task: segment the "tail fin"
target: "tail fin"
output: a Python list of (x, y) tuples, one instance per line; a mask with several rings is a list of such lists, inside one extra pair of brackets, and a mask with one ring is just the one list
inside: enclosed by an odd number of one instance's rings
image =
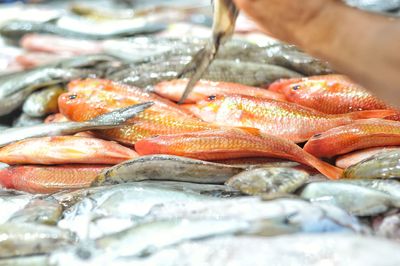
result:
[(344, 115), (350, 118), (355, 120), (358, 119), (379, 118), (384, 118), (390, 116), (392, 116), (398, 114), (398, 111), (394, 110), (386, 109), (382, 109), (384, 110), (369, 110), (354, 112), (346, 114)]
[(311, 166), (318, 170), (319, 172), (327, 177), (332, 180), (340, 179), (341, 178), (343, 174), (343, 170), (319, 159), (310, 154), (308, 154), (305, 159), (308, 163)]

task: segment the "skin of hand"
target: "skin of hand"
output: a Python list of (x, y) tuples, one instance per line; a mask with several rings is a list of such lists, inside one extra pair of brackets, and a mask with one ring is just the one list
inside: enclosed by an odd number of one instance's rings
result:
[(355, 81), (359, 83), (380, 97), (395, 105), (400, 107), (400, 56), (398, 52), (400, 45), (400, 19), (393, 18), (358, 10), (347, 6), (339, 0), (233, 0), (239, 9), (255, 20), (255, 22), (269, 34), (285, 42), (294, 44), (312, 55), (327, 61), (339, 72), (346, 74)]

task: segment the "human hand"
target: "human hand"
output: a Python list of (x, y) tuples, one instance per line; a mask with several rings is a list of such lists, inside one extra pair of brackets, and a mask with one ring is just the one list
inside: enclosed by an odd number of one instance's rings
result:
[(340, 0), (233, 0), (239, 9), (243, 11), (255, 21), (265, 31), (274, 37), (287, 42), (294, 43), (298, 43), (299, 39), (303, 37), (303, 32), (308, 29), (308, 25), (318, 20), (318, 17), (323, 16), (328, 12), (329, 14), (331, 5), (341, 2)]

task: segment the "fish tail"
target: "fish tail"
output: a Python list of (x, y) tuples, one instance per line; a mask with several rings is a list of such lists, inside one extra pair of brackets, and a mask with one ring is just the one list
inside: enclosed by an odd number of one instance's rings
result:
[(305, 158), (309, 165), (310, 165), (319, 171), (319, 172), (327, 177), (332, 180), (336, 180), (341, 178), (343, 174), (343, 170), (330, 164), (319, 159), (308, 153), (306, 158)]
[(369, 110), (354, 112), (346, 114), (344, 115), (354, 120), (359, 119), (378, 118), (384, 118), (390, 116), (395, 115), (399, 112), (398, 111), (389, 109), (385, 109), (381, 110)]

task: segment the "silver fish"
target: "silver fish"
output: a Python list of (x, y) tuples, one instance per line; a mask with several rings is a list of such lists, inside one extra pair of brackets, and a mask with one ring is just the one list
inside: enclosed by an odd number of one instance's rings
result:
[(58, 201), (51, 197), (41, 198), (40, 197), (32, 200), (22, 209), (13, 214), (8, 221), (10, 223), (37, 223), (42, 224), (55, 225), (61, 217), (63, 209), (61, 205)]
[(65, 90), (59, 86), (51, 86), (53, 87), (46, 88), (42, 90), (32, 93), (25, 101), (22, 108), (23, 112), (27, 114), (32, 117), (43, 117), (49, 114), (58, 112), (58, 98), (61, 94), (65, 92)]
[(400, 213), (396, 212), (387, 214), (387, 215), (375, 217), (372, 222), (372, 226), (374, 231), (377, 236), (384, 237), (399, 241), (400, 239)]
[(0, 266), (43, 266), (50, 265), (48, 262), (48, 257), (45, 255), (35, 255), (31, 256), (23, 256), (8, 258), (0, 259)]
[(291, 168), (279, 167), (264, 168), (264, 167), (243, 172), (230, 178), (225, 184), (239, 190), (245, 194), (252, 195), (266, 194), (283, 193), (292, 193), (309, 180), (309, 174), (303, 171)]
[(399, 244), (395, 242), (370, 236), (363, 236), (351, 234), (316, 234), (285, 235), (272, 238), (265, 238), (246, 236), (237, 237), (233, 236), (227, 236), (196, 241), (186, 242), (176, 246), (165, 249), (151, 256), (142, 258), (122, 259), (107, 262), (104, 264), (124, 266), (133, 265), (142, 266), (146, 265), (163, 266), (184, 265), (188, 266), (203, 265), (244, 265), (261, 266), (265, 265), (308, 266), (333, 265), (338, 266), (393, 266), (400, 265)]
[(350, 184), (339, 182), (332, 181), (328, 182), (316, 182), (307, 184), (301, 192), (300, 196), (313, 202), (319, 202), (336, 205), (342, 208), (352, 214), (358, 216), (373, 216), (385, 212), (391, 208), (400, 205), (390, 195), (376, 190), (352, 184)]
[(30, 194), (12, 190), (6, 190), (0, 189), (0, 208), (2, 211), (0, 217), (0, 224), (1, 224), (7, 221), (13, 214), (22, 209), (27, 205), (34, 196)]
[(347, 184), (346, 183), (373, 189), (379, 191), (383, 192), (388, 194), (394, 198), (400, 200), (400, 182), (396, 180), (374, 179), (359, 179), (355, 180), (347, 180), (335, 181)]
[(22, 223), (6, 223), (1, 225), (0, 226), (0, 233), (2, 237), (0, 240), (0, 257), (3, 258), (17, 256), (40, 254), (51, 252), (58, 247), (75, 243), (75, 237), (71, 232), (52, 226), (36, 224)]
[(107, 169), (100, 174), (93, 183), (93, 185), (114, 184), (139, 181), (148, 180), (162, 180), (179, 181), (199, 183), (218, 184), (224, 183), (228, 178), (243, 171), (244, 168), (191, 159), (177, 156), (163, 155), (150, 155), (127, 161)]
[(392, 151), (386, 151), (372, 156), (364, 160), (357, 164), (351, 166), (346, 169), (343, 174), (343, 178), (356, 179), (364, 179), (387, 178), (400, 178), (400, 150), (394, 150)]
[(178, 78), (189, 72), (194, 72), (190, 79), (182, 96), (179, 102), (182, 103), (187, 97), (195, 85), (201, 78), (215, 57), (221, 44), (222, 44), (233, 35), (235, 24), (239, 11), (232, 0), (213, 0), (214, 13), (213, 24), (211, 41), (193, 57), (192, 61), (186, 66), (178, 76)]
[(148, 108), (154, 103), (148, 102), (119, 109), (114, 111), (97, 117), (91, 120), (83, 122), (67, 122), (43, 124), (29, 127), (13, 128), (0, 132), (0, 147), (2, 147), (13, 142), (29, 138), (60, 135), (67, 135), (89, 130), (100, 129), (114, 128), (122, 125), (129, 119)]
[(96, 73), (92, 70), (64, 69), (60, 68), (48, 67), (46, 68), (40, 68), (19, 73), (16, 74), (10, 77), (1, 79), (0, 86), (0, 115), (8, 114), (22, 105), (25, 99), (34, 91), (40, 88), (59, 83), (69, 81), (75, 79), (84, 78)]

